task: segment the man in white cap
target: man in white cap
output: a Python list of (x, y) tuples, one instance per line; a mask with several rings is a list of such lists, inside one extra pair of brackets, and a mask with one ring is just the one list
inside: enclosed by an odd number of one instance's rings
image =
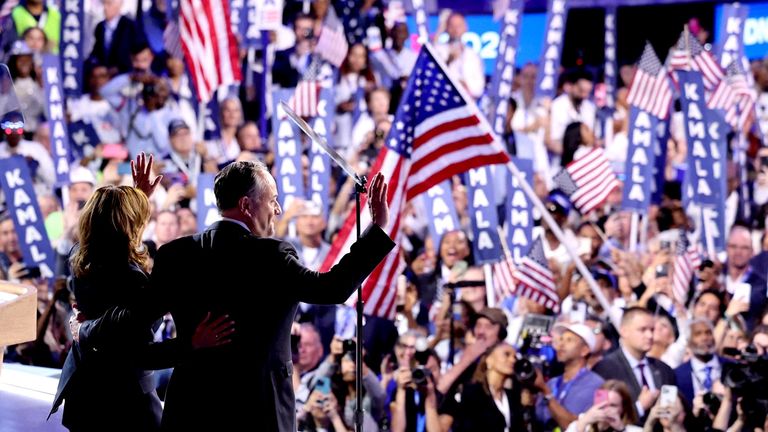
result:
[(551, 378), (545, 385), (542, 375), (539, 371), (535, 385), (536, 389), (541, 393), (536, 409), (537, 419), (545, 425), (544, 430), (552, 430), (558, 426), (564, 430), (569, 424), (577, 419), (578, 415), (586, 411), (592, 406), (594, 393), (604, 381), (600, 376), (588, 369), (587, 364), (587, 359), (596, 346), (596, 338), (592, 329), (583, 323), (573, 323), (555, 325), (555, 331), (561, 331), (560, 336), (556, 340), (555, 346), (558, 360), (565, 366), (563, 375)]
[(64, 210), (51, 213), (46, 219), (46, 227), (57, 254), (57, 274), (68, 271), (67, 260), (71, 249), (77, 240), (78, 220), (83, 207), (94, 191), (97, 183), (94, 173), (85, 167), (79, 165), (71, 168), (69, 178), (68, 195)]

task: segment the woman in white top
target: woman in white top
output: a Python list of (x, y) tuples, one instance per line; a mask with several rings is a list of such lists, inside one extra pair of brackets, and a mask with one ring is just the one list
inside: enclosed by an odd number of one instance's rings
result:
[(613, 431), (642, 432), (641, 428), (633, 424), (637, 422), (637, 414), (626, 384), (617, 380), (607, 380), (596, 392), (596, 399), (596, 403), (586, 412), (580, 415), (578, 419), (569, 425), (565, 432), (596, 432)]

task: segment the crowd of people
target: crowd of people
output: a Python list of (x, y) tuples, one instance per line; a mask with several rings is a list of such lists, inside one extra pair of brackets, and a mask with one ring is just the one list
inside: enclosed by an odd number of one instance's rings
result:
[[(355, 344), (363, 343), (363, 423), (366, 431), (499, 431), (532, 430), (599, 431), (768, 430), (765, 384), (768, 346), (768, 158), (759, 131), (768, 131), (768, 63), (757, 60), (751, 72), (759, 102), (744, 131), (748, 145), (746, 165), (737, 164), (735, 134), (727, 155), (726, 248), (713, 256), (702, 256), (682, 297), (673, 292), (677, 244), (686, 243), (697, 224), (683, 205), (681, 180), (689, 153), (681, 109), (672, 113), (662, 200), (648, 209), (647, 228), (636, 251), (630, 251), (630, 213), (621, 210), (620, 188), (593, 214), (581, 215), (552, 179), (580, 148), (602, 147), (621, 180), (627, 158), (629, 109), (627, 93), (636, 65), (621, 65), (615, 108), (608, 117), (611, 133), (596, 133), (605, 123), (605, 107), (598, 107), (593, 93), (599, 74), (590, 69), (562, 70), (558, 94), (552, 101), (535, 98), (536, 63), (516, 69), (503, 138), (510, 155), (533, 161), (533, 189), (566, 235), (562, 240), (534, 213), (534, 235), (542, 238), (545, 257), (555, 280), (559, 302), (555, 311), (519, 294), (488, 307), (485, 270), (474, 263), (467, 183), (462, 175), (451, 179), (451, 195), (459, 217), (459, 228), (432, 239), (429, 233), (430, 215), (419, 197), (406, 204), (401, 216), (402, 242), (396, 246), (408, 266), (399, 281), (396, 320), (368, 315), (360, 338), (355, 338), (355, 311), (344, 305), (300, 303), (293, 319), (291, 366), (279, 372), (291, 380), (298, 431), (353, 431), (357, 406)], [(25, 0), (6, 8), (0, 50), (11, 72), (24, 116), (0, 118), (0, 158), (21, 155), (28, 161), (45, 227), (58, 263), (53, 281), (38, 276), (23, 261), (20, 241), (7, 205), (0, 215), (0, 278), (38, 288), (38, 340), (6, 348), (5, 361), (61, 368), (74, 344), (69, 322), (74, 304), (72, 249), (83, 240), (80, 219), (99, 188), (134, 184), (127, 163), (143, 153), (155, 155), (152, 175), (164, 175), (148, 200), (149, 222), (141, 234), (148, 273), (164, 245), (197, 232), (197, 180), (201, 173), (216, 173), (233, 162), (256, 161), (273, 169), (276, 136), (261, 127), (253, 97), (268, 97), (272, 90), (295, 88), (313, 62), (313, 51), (326, 16), (342, 6), (328, 0), (315, 0), (306, 14), (300, 2), (286, 2), (283, 27), (270, 33), (266, 96), (247, 84), (219, 90), (218, 138), (204, 140), (192, 84), (183, 58), (163, 46), (167, 1), (155, 0), (140, 20), (125, 11), (136, 9), (120, 0), (104, 0), (88, 9), (94, 24), (87, 31), (82, 97), (67, 103), (67, 121), (91, 124), (100, 141), (72, 163), (65, 206), (59, 200), (41, 77), (41, 56), (59, 49), (58, 8), (41, 0)], [(340, 69), (330, 69), (335, 107), (331, 142), (351, 165), (366, 175), (383, 146), (418, 54), (407, 45), (415, 40), (404, 20), (390, 20), (381, 1), (364, 1), (353, 20), (344, 19), (350, 49)], [(327, 210), (306, 198), (275, 211), (275, 237), (289, 241), (304, 267), (319, 270), (353, 203), (354, 183), (334, 167)], [(434, 44), (455, 83), (478, 102), (488, 87), (479, 53), (461, 42), (469, 26), (461, 13), (443, 14)], [(253, 275), (253, 286), (208, 287), (213, 292), (224, 288), (255, 316), (272, 308), (269, 299), (281, 285), (259, 286), (262, 275)], [(562, 242), (570, 242), (592, 274), (610, 308), (604, 309)], [(168, 312), (151, 326), (155, 343), (177, 338), (176, 316)], [(154, 374), (153, 386), (163, 400), (173, 364), (163, 364)], [(749, 217), (745, 215), (738, 190), (741, 170), (747, 170)], [(369, 50), (362, 35), (376, 27), (385, 40), (381, 49)], [(531, 339), (531, 316), (549, 323), (546, 333)], [(180, 264), (178, 279), (194, 283), (194, 266)], [(308, 140), (303, 142), (304, 179), (309, 178)], [(188, 339), (201, 319), (182, 323)], [(707, 42), (708, 32), (695, 26), (696, 36)], [(85, 318), (97, 320), (103, 308)]]

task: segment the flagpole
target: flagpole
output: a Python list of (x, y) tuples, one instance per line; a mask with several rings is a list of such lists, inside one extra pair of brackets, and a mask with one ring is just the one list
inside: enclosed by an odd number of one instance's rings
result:
[(488, 262), (483, 265), (483, 270), (484, 272), (486, 289), (487, 303), (487, 307), (495, 307), (495, 292), (493, 287), (492, 272), (491, 266)]
[[(546, 207), (523, 175), (510, 159), (506, 164), (508, 169), (517, 179), (524, 193), (539, 211), (542, 217), (573, 260), (582, 276), (585, 280), (603, 309), (607, 313), (610, 309), (610, 305), (591, 273), (566, 238), (562, 230), (552, 217)], [(450, 75), (446, 73), (446, 76), (467, 103), (468, 108), (475, 114), (481, 123), (493, 138), (493, 144), (501, 152), (507, 152), (486, 118), (480, 111), (473, 98), (468, 95), (461, 85), (457, 84)], [(432, 55), (444, 71), (448, 69), (441, 57), (433, 49), (430, 43), (423, 45)], [(608, 312), (609, 318), (615, 327), (619, 328), (619, 322)]]
[(640, 215), (637, 211), (633, 211), (631, 215), (630, 229), (629, 248), (631, 252), (637, 252), (638, 240), (639, 219)]
[(642, 218), (640, 228), (639, 239), (640, 245), (646, 245), (646, 249), (647, 247), (648, 232), (649, 220), (648, 215), (646, 215)]

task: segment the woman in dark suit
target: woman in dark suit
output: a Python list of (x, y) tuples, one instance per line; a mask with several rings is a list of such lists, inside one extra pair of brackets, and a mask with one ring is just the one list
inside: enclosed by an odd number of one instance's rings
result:
[(504, 383), (513, 377), (515, 360), (515, 349), (509, 344), (502, 342), (492, 347), (480, 360), (472, 382), (466, 385), (461, 394), (460, 411), (461, 415), (453, 421), (453, 432), (474, 431), (499, 432), (524, 430), (523, 411), (520, 399), (520, 388), (514, 384), (512, 388), (506, 388)]
[[(150, 431), (159, 430), (162, 408), (155, 389), (151, 370), (172, 367), (181, 347), (175, 339), (154, 345), (151, 323), (135, 320), (100, 333), (104, 340), (99, 341), (99, 349), (92, 348), (94, 340), (82, 345), (76, 340), (64, 366), (52, 412), (58, 408), (62, 400), (66, 400), (62, 423), (72, 431), (109, 430), (133, 430)], [(128, 313), (147, 301), (149, 280), (147, 272), (148, 255), (141, 241), (143, 232), (150, 218), (150, 207), (148, 199), (159, 179), (149, 181), (153, 157), (147, 162), (141, 154), (134, 169), (134, 182), (138, 187), (108, 186), (96, 190), (84, 207), (79, 223), (79, 245), (71, 257), (72, 285), (79, 310), (87, 319), (111, 313)], [(191, 345), (202, 348), (225, 343), (231, 330), (224, 319), (201, 323)]]

